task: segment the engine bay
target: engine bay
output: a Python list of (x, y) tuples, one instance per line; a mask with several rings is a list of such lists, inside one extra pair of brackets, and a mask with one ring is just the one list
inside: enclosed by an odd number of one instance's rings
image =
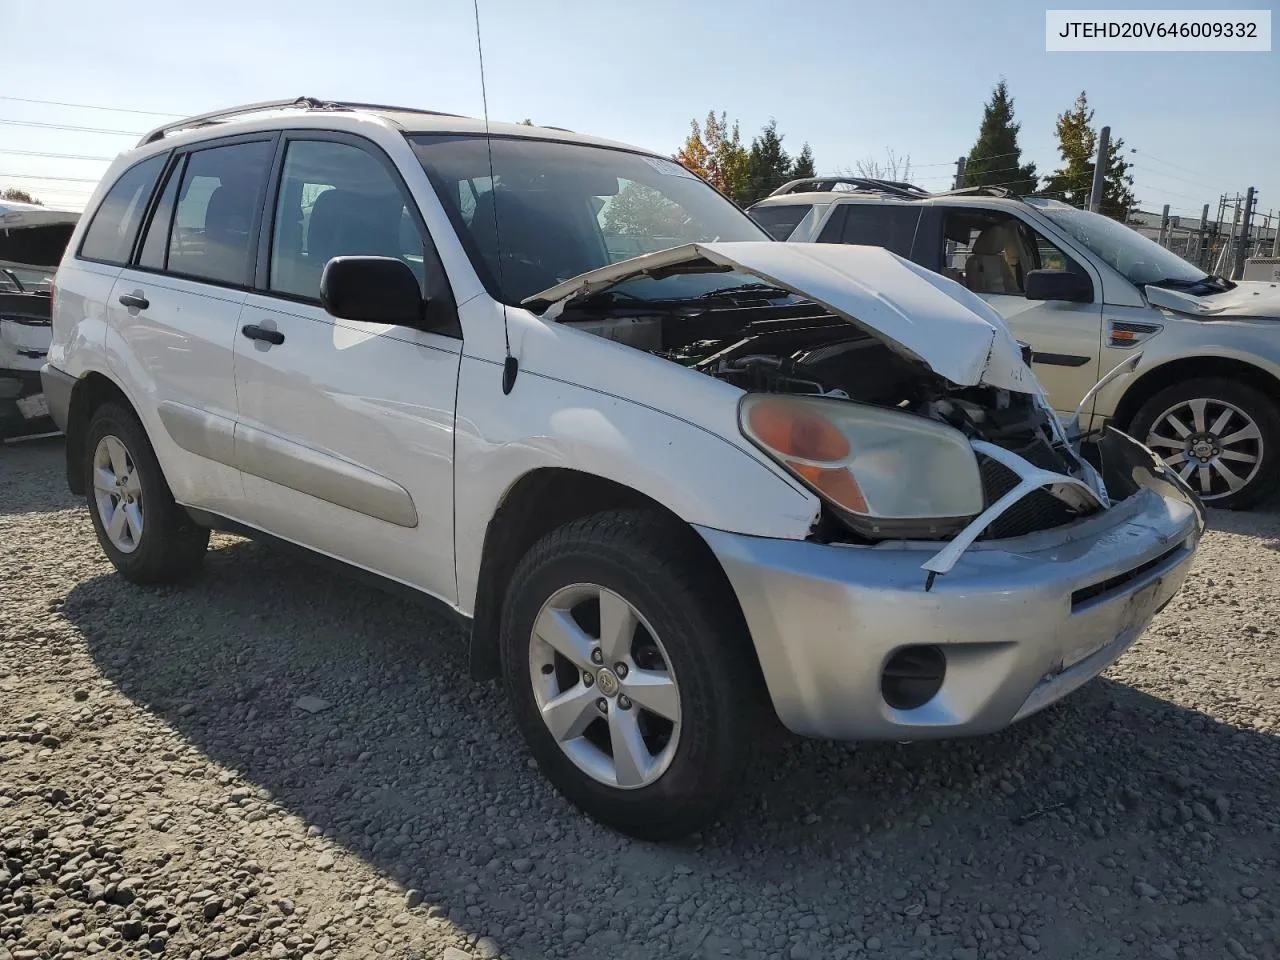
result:
[[(818, 304), (805, 300), (743, 302), (737, 298), (727, 304), (596, 300), (584, 309), (567, 308), (559, 320), (583, 330), (645, 351), (750, 392), (781, 393), (833, 398), (900, 409), (949, 424), (970, 438), (985, 441), (1017, 454), (1036, 467), (1079, 479), (1087, 470), (1052, 422), (1054, 415), (1031, 395), (988, 386), (958, 387)], [(1098, 507), (1042, 489), (1033, 491), (995, 520), (983, 535), (987, 538), (1006, 538), (1070, 523)], [(991, 458), (978, 453), (987, 507), (1019, 484), (1015, 471)]]

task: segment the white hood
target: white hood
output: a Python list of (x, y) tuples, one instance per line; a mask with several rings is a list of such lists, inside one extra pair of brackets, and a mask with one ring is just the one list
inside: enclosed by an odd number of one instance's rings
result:
[(1201, 297), (1173, 289), (1148, 285), (1144, 288), (1148, 302), (1155, 306), (1194, 316), (1215, 319), (1256, 317), (1280, 319), (1280, 283), (1268, 281), (1237, 281), (1234, 289)]
[(1020, 346), (996, 311), (964, 287), (878, 247), (837, 244), (798, 244), (764, 241), (687, 244), (612, 264), (569, 279), (525, 300), (524, 304), (551, 303), (544, 316), (554, 320), (570, 298), (603, 290), (630, 278), (680, 267), (685, 272), (699, 265), (740, 270), (814, 301), (877, 338), (906, 357), (923, 362), (936, 373), (959, 386), (985, 385), (1038, 395), (1044, 391), (1022, 358)]

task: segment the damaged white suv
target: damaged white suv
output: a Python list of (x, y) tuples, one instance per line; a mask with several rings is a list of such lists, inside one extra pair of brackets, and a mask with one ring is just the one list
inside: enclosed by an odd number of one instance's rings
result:
[(704, 826), (736, 792), (770, 710), (793, 732), (816, 737), (918, 739), (993, 732), (1080, 687), (1120, 655), (1182, 584), (1205, 520), (1197, 497), (1146, 448), (1113, 430), (1083, 453), (1052, 411), (1000, 316), (963, 287), (877, 248), (776, 243), (726, 199), (667, 158), (573, 133), (400, 109), (307, 100), (246, 106), (159, 129), (112, 165), (83, 218), (57, 276), (53, 345), (42, 377), (53, 414), (67, 434), (68, 482), (87, 499), (103, 551), (126, 578), (147, 583), (187, 576), (199, 566), (213, 528), (299, 545), (434, 599), (469, 624), (473, 674), (504, 677), (518, 724), (547, 777), (591, 816), (641, 838), (672, 837)]

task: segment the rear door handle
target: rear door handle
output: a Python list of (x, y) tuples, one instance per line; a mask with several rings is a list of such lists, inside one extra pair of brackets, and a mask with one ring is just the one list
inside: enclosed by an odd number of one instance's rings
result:
[(269, 330), (255, 324), (247, 324), (242, 327), (242, 334), (249, 339), (262, 341), (275, 345), (281, 345), (285, 339), (284, 334), (277, 330)]
[(149, 300), (144, 296), (140, 294), (121, 294), (118, 299), (120, 304), (130, 308), (135, 308), (139, 310), (145, 310), (149, 308)]

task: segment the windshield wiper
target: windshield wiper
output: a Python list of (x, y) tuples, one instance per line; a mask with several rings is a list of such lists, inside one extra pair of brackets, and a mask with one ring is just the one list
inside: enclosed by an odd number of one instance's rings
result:
[(735, 286), (718, 289), (697, 296), (696, 299), (702, 300), (729, 297), (742, 294), (749, 294), (771, 299), (795, 295), (794, 291), (768, 284), (756, 282), (752, 282)]
[(1147, 281), (1145, 285), (1166, 288), (1193, 290), (1207, 287), (1209, 292), (1223, 292), (1234, 288), (1235, 284), (1231, 281), (1216, 275), (1208, 274), (1199, 279), (1174, 278), (1165, 278), (1153, 281)]

